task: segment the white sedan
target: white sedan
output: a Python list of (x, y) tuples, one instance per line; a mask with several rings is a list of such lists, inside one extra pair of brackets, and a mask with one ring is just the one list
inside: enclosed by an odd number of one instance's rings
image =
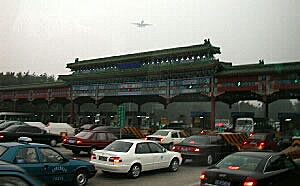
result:
[(182, 161), (181, 153), (166, 150), (165, 148), (153, 141), (149, 141), (140, 139), (125, 139), (121, 140), (117, 140), (112, 143), (106, 147), (102, 150), (95, 150), (91, 156), (91, 163), (95, 164), (96, 168), (98, 168), (104, 172), (121, 173), (128, 173), (130, 177), (135, 178), (139, 177), (141, 172), (146, 171), (157, 169), (166, 168), (173, 172), (177, 171)]

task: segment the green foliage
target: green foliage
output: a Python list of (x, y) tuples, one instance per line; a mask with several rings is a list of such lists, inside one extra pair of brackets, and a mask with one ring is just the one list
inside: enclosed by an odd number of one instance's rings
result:
[(27, 72), (17, 72), (19, 73), (11, 72), (7, 72), (5, 73), (1, 72), (0, 75), (0, 86), (6, 87), (4, 86), (18, 85), (25, 84), (40, 83), (51, 82), (55, 82), (56, 80), (54, 76), (55, 75), (48, 75), (45, 73), (39, 75), (35, 74), (36, 73), (30, 74), (28, 70)]

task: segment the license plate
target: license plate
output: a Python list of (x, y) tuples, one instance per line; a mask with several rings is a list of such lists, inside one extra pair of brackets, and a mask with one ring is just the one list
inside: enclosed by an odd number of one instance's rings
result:
[(227, 181), (219, 180), (215, 180), (215, 184), (221, 186), (230, 186), (231, 183)]
[(107, 161), (107, 157), (101, 156), (100, 155), (98, 159), (101, 161)]
[(257, 144), (257, 142), (250, 142), (250, 144)]
[(74, 140), (69, 140), (68, 142), (70, 143), (74, 143), (76, 141)]

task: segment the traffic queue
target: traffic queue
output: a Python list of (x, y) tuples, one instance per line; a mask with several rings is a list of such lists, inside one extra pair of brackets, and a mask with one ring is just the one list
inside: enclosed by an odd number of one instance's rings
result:
[[(229, 141), (227, 136), (218, 133), (200, 132), (196, 135), (188, 136), (182, 131), (173, 129), (167, 129), (159, 130), (143, 139), (131, 139), (135, 137), (133, 136), (121, 139), (120, 130), (113, 127), (103, 128), (92, 127), (91, 129), (84, 129), (80, 131), (74, 136), (64, 136), (61, 141), (57, 141), (56, 144), (61, 142), (64, 149), (71, 150), (76, 156), (82, 151), (87, 152), (90, 156), (90, 162), (80, 160), (77, 158), (69, 158), (51, 146), (53, 146), (50, 140), (43, 141), (39, 141), (33, 137), (26, 135), (26, 137), (19, 136), (4, 142), (0, 142), (0, 161), (4, 161), (8, 164), (13, 164), (19, 167), (18, 174), (24, 174), (27, 179), (32, 178), (32, 185), (49, 185), (67, 183), (74, 185), (83, 186), (100, 171), (105, 175), (108, 173), (125, 173), (131, 178), (139, 178), (142, 172), (159, 169), (166, 169), (172, 172), (178, 171), (183, 164), (190, 159), (194, 165), (209, 166), (203, 170), (199, 170), (200, 180), (199, 178), (200, 185), (210, 186), (212, 185), (231, 186), (238, 185), (247, 186), (272, 185), (296, 185), (300, 174), (300, 165), (296, 163), (287, 155), (277, 152), (270, 139), (275, 136), (264, 133), (259, 133), (253, 134), (245, 140), (238, 146)], [(11, 128), (22, 126), (28, 127), (28, 125), (19, 124)]]

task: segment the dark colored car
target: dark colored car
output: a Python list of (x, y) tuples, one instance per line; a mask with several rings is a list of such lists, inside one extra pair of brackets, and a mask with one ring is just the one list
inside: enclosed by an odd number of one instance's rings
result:
[(300, 166), (287, 156), (283, 154), (272, 152), (238, 152), (233, 154), (229, 155), (215, 165), (209, 167), (200, 174), (200, 179), (201, 181), (200, 185), (205, 186), (217, 185), (228, 186), (286, 186), (299, 185)]
[(92, 124), (85, 124), (81, 126), (80, 127), (75, 129), (75, 134), (77, 134), (82, 131), (85, 130), (91, 130), (97, 127), (101, 126), (102, 125)]
[(19, 137), (27, 137), (31, 138), (33, 142), (39, 143), (48, 144), (52, 146), (56, 146), (57, 144), (62, 142), (62, 137), (59, 135), (48, 133), (44, 130), (37, 127), (32, 126), (28, 125), (13, 125), (9, 127), (2, 131), (0, 131), (0, 142), (10, 142), (17, 141)]
[(74, 159), (70, 159), (66, 157), (56, 150), (48, 145), (42, 144), (22, 142), (23, 143), (12, 142), (7, 143), (0, 143), (0, 159), (17, 165), (26, 170), (29, 174), (33, 176), (42, 182), (47, 184), (51, 184), (72, 183), (72, 185), (83, 186), (87, 184), (89, 178), (93, 177), (97, 172), (93, 164), (85, 161)]
[(0, 185), (7, 186), (42, 186), (42, 184), (38, 181), (32, 178), (25, 170), (18, 166), (4, 161), (0, 161)]
[(206, 163), (207, 165), (211, 165), (216, 161), (221, 159), (227, 155), (232, 153), (238, 151), (237, 147), (228, 143), (222, 136), (199, 135), (195, 135), (187, 138), (180, 143), (177, 144), (172, 147), (173, 152), (174, 151), (179, 152), (182, 154), (183, 161), (184, 163), (186, 159), (192, 159), (193, 161)]
[(246, 141), (244, 141), (242, 146), (241, 149), (242, 151), (247, 150), (247, 151), (252, 150), (256, 151), (259, 150), (265, 150), (276, 151), (277, 149), (277, 144), (275, 138), (275, 134), (273, 133), (254, 133), (253, 135), (249, 137)]
[(13, 125), (29, 125), (25, 123), (20, 121), (6, 121), (0, 124), (0, 130), (4, 130), (9, 127)]
[(91, 154), (94, 150), (102, 149), (112, 142), (118, 138), (112, 133), (107, 131), (86, 130), (79, 133), (73, 137), (69, 137), (64, 139), (63, 142), (63, 147), (70, 150), (75, 154), (79, 154), (82, 151), (87, 152)]
[(112, 133), (119, 139), (136, 139), (137, 137), (131, 132), (120, 130), (122, 129), (118, 127), (108, 126), (99, 126), (95, 128), (92, 130), (104, 131), (108, 131)]

